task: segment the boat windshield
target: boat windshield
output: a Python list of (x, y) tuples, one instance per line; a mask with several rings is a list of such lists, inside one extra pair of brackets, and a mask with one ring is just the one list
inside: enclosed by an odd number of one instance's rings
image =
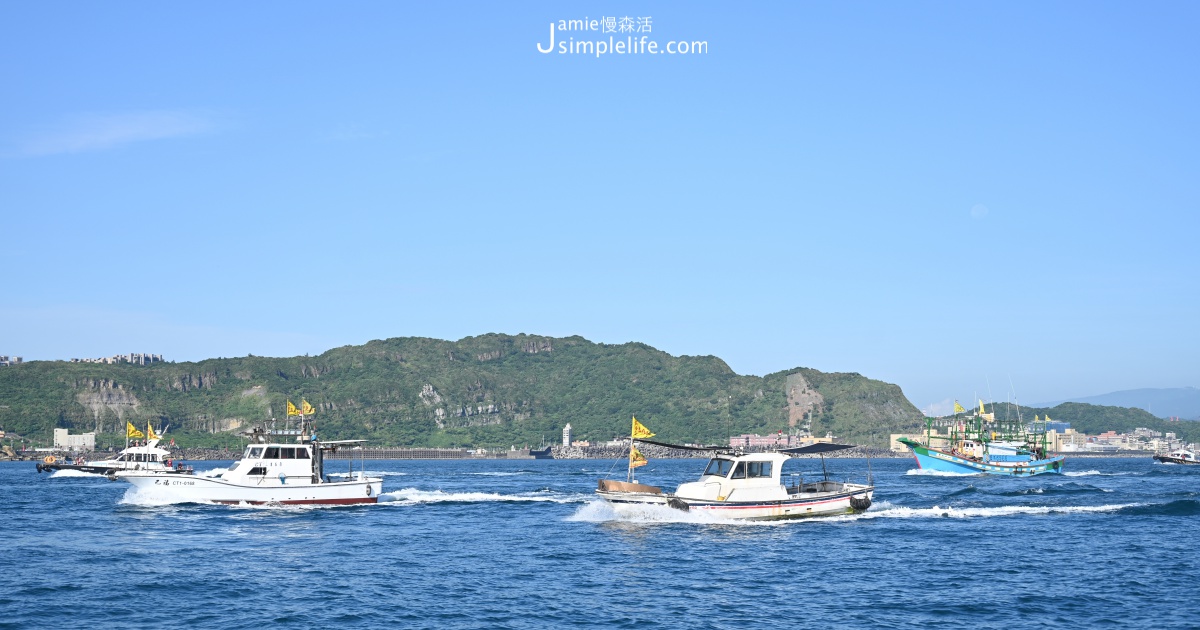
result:
[(258, 459), (261, 455), (263, 451), (263, 447), (248, 447), (246, 453), (245, 458), (250, 459)]
[(749, 462), (739, 462), (732, 477), (734, 479), (772, 477), (772, 462), (751, 461)]
[(734, 463), (730, 460), (718, 458), (712, 458), (709, 463), (703, 474), (705, 476), (710, 475), (723, 477), (727, 477)]

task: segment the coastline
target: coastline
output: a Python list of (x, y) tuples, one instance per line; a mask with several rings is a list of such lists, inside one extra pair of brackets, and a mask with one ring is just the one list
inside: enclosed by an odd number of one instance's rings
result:
[[(327, 459), (414, 460), (522, 460), (545, 459), (532, 456), (529, 449), (501, 450), (477, 452), (473, 449), (458, 448), (408, 447), (373, 447), (360, 450), (341, 451), (327, 455)], [(596, 459), (612, 460), (626, 457), (628, 453), (626, 449), (611, 447), (572, 447), (554, 446), (551, 450), (553, 459), (567, 460)], [(178, 449), (179, 461), (204, 461), (237, 460), (241, 455), (243, 450), (191, 448)], [(825, 454), (826, 458), (835, 459), (848, 458), (903, 459), (912, 457), (911, 453), (861, 447)], [(651, 445), (643, 445), (638, 448), (650, 459), (703, 459), (711, 456), (712, 451), (679, 451)], [(41, 461), (43, 457), (52, 454), (58, 457), (82, 457), (89, 460), (104, 459), (116, 453), (107, 451), (95, 451), (75, 454), (63, 453), (17, 453), (17, 457), (0, 457), (0, 461)], [(1155, 453), (1151, 451), (1122, 451), (1110, 453), (1080, 453), (1076, 452), (1054, 453), (1072, 459), (1123, 458), (1151, 458)], [(820, 455), (802, 455), (801, 458), (818, 458)], [(758, 449), (749, 452), (766, 451)]]

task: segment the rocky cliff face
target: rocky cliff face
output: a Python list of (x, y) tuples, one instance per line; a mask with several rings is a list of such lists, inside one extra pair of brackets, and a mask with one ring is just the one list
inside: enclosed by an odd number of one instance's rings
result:
[(788, 375), (786, 381), (786, 396), (788, 407), (788, 426), (793, 429), (805, 425), (807, 416), (811, 413), (824, 410), (825, 400), (821, 393), (811, 386), (802, 374), (797, 372)]
[(94, 430), (99, 433), (118, 430), (126, 420), (127, 416), (131, 418), (136, 415), (140, 402), (132, 392), (126, 390), (124, 385), (109, 379), (91, 379), (75, 382), (78, 391), (75, 396), (76, 402), (88, 409), (95, 423)]

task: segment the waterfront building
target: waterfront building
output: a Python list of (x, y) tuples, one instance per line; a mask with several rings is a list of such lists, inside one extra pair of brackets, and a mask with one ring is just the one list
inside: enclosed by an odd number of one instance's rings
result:
[(568, 447), (572, 445), (573, 437), (573, 432), (571, 424), (567, 423), (563, 429), (562, 436), (562, 445)]
[(95, 433), (91, 432), (75, 435), (70, 435), (69, 430), (65, 428), (55, 428), (53, 434), (53, 444), (55, 449), (69, 450), (74, 451), (78, 450), (87, 451), (91, 451), (95, 450)]
[(736, 449), (751, 450), (800, 447), (816, 443), (831, 443), (833, 439), (832, 434), (822, 438), (816, 438), (806, 432), (800, 435), (783, 434), (782, 431), (775, 434), (769, 434), (765, 436), (756, 434), (745, 434), (729, 437), (729, 446)]

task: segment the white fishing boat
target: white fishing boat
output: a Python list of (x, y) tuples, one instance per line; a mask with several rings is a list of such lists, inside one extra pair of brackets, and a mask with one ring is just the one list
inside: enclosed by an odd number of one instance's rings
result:
[[(127, 482), (144, 491), (180, 501), (231, 504), (347, 504), (376, 503), (382, 490), (382, 478), (366, 476), (360, 464), (359, 473), (335, 480), (324, 472), (324, 454), (364, 442), (360, 440), (322, 441), (308, 431), (302, 415), (300, 429), (258, 430), (249, 433), (254, 443), (248, 446), (240, 459), (225, 470), (213, 475), (195, 475), (184, 478), (147, 471), (119, 471), (109, 478)], [(294, 408), (289, 401), (289, 416)], [(306, 410), (313, 409), (305, 403)]]
[[(88, 460), (81, 455), (73, 458), (67, 457), (47, 456), (35, 466), (38, 472), (55, 472), (59, 470), (73, 470), (85, 473), (104, 475), (110, 475), (120, 471), (149, 471), (160, 474), (184, 475), (193, 473), (192, 467), (186, 465), (168, 449), (161, 446), (162, 436), (156, 434), (151, 425), (147, 424), (147, 433), (143, 433), (127, 422), (126, 447), (116, 457), (102, 460)], [(130, 440), (143, 438), (149, 435), (150, 439), (143, 441), (134, 441), (130, 446)]]
[[(647, 462), (635, 445), (631, 445), (628, 481), (600, 480), (596, 493), (619, 510), (631, 506), (662, 505), (686, 511), (696, 511), (728, 518), (755, 520), (788, 519), (863, 512), (870, 507), (874, 489), (868, 472), (868, 484), (859, 484), (831, 480), (825, 471), (823, 454), (854, 447), (850, 445), (823, 443), (763, 453), (742, 453), (726, 447), (698, 447), (667, 444), (646, 439), (654, 435), (635, 420), (631, 441), (648, 443), (677, 449), (722, 451), (712, 457), (697, 481), (683, 483), (671, 494), (659, 487), (638, 483), (632, 476), (633, 469)], [(793, 473), (784, 481), (784, 465), (796, 455), (821, 454), (823, 474), (819, 479), (806, 480), (800, 473)]]

